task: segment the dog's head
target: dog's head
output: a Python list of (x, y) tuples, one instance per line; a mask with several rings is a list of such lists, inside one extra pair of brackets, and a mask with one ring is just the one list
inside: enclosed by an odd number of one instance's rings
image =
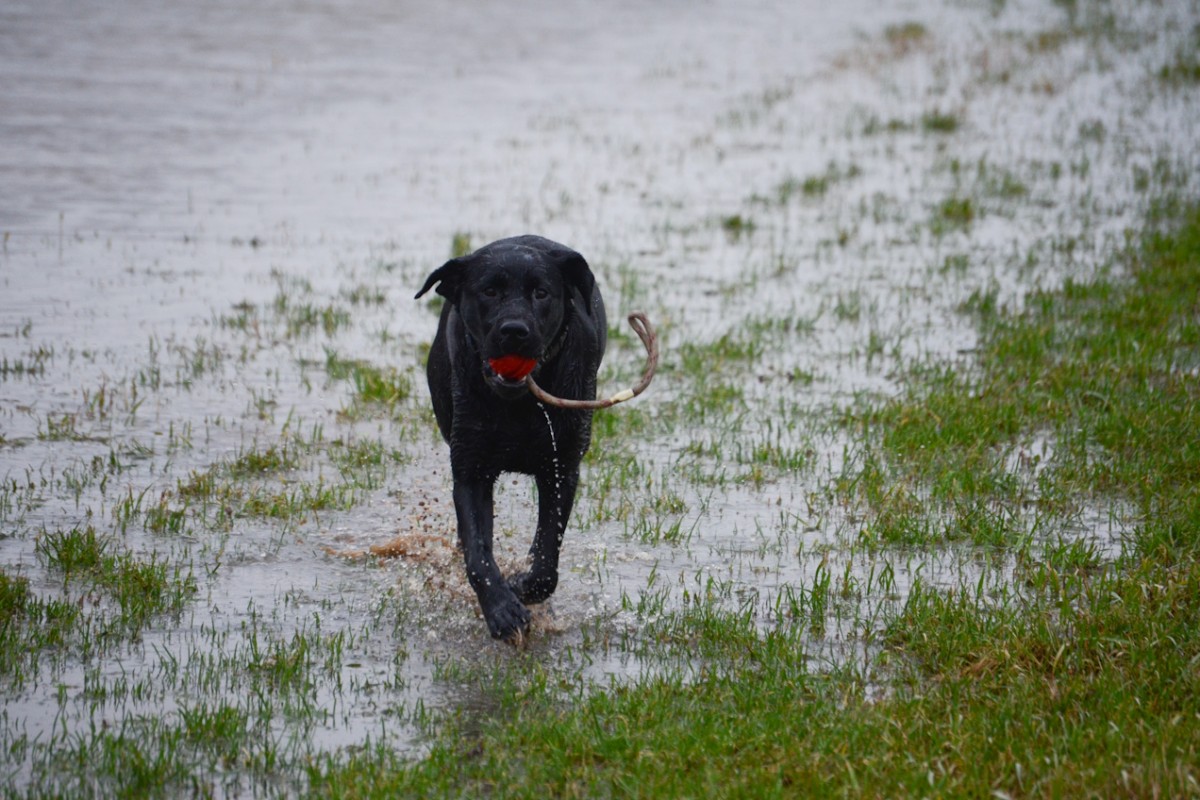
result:
[(590, 307), (596, 280), (583, 257), (574, 250), (538, 236), (522, 236), (497, 241), (467, 255), (448, 261), (432, 273), (415, 297), (419, 298), (433, 287), (455, 307), (481, 360), (480, 368), (488, 385), (501, 396), (512, 397), (527, 391), (524, 378), (541, 363), (554, 357), (569, 324), (575, 296), (583, 302), (582, 314)]

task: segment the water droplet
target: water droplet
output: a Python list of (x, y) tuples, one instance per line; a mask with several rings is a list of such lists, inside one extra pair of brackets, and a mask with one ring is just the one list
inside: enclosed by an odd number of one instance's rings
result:
[(546, 421), (550, 435), (551, 447), (553, 453), (552, 460), (555, 482), (556, 498), (561, 500), (561, 493), (562, 477), (559, 468), (559, 463), (557, 443), (554, 430), (549, 413), (544, 404), (538, 401), (538, 405)]

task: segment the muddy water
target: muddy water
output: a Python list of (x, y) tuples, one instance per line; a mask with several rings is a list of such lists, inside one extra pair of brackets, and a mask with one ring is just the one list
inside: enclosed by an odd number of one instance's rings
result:
[[(1002, 303), (1095, 263), (1138, 221), (1146, 196), (1138, 175), (1195, 174), (1196, 99), (1152, 82), (1198, 20), (1186, 4), (1121, 9), (1115, 28), (1055, 4), (863, 3), (455, 3), (215, 3), (173, 8), (125, 0), (84, 9), (73, 3), (10, 1), (0, 11), (0, 359), (0, 476), (13, 488), (1, 515), (0, 564), (48, 595), (62, 584), (35, 551), (39, 535), (91, 523), (137, 553), (161, 552), (194, 565), (200, 592), (189, 610), (98, 665), (68, 662), (56, 669), (65, 697), (38, 683), (6, 698), (7, 725), (37, 739), (224, 696), (195, 690), (207, 653), (244, 661), (249, 632), (348, 632), (347, 655), (314, 688), (322, 715), (302, 732), (315, 749), (377, 741), (415, 747), (414, 707), (487, 709), (487, 697), (458, 676), (499, 669), (513, 654), (487, 642), (454, 555), (445, 450), (424, 411), (420, 346), (431, 337), (435, 316), (410, 296), (463, 232), (476, 243), (534, 231), (576, 246), (596, 268), (614, 319), (641, 306), (663, 327), (665, 349), (738, 331), (751, 316), (793, 316), (813, 323), (746, 371), (744, 422), (731, 435), (687, 426), (627, 443), (642, 486), (678, 494), (682, 508), (649, 520), (679, 527), (667, 541), (637, 533), (645, 517), (611, 515), (587, 476), (563, 556), (565, 574), (527, 653), (550, 668), (597, 684), (664, 667), (636, 644), (653, 613), (635, 607), (661, 591), (666, 610), (709, 591), (770, 620), (782, 590), (811, 585), (823, 570), (865, 583), (886, 565), (895, 583), (866, 591), (861, 618), (898, 603), (915, 577), (944, 584), (1006, 581), (969, 549), (883, 556), (854, 552), (855, 514), (811, 505), (847, 457), (839, 434), (809, 432), (808, 415), (866, 392), (891, 392), (897, 363), (923, 354), (959, 358), (974, 345), (972, 319), (954, 310), (975, 291), (993, 289)], [(197, 524), (174, 536), (119, 523), (122, 501), (166, 496), (192, 473), (298, 436), (319, 456), (339, 441), (382, 440), (403, 455), (354, 505), (281, 522), (247, 515), (216, 531)], [(689, 442), (717, 442), (709, 469), (736, 472), (735, 438), (776, 431), (785, 447), (813, 447), (808, 472), (774, 474), (764, 483), (690, 481), (676, 469)], [(346, 416), (353, 392), (324, 369), (330, 353), (401, 369), (418, 388), (397, 414)], [(528, 483), (506, 481), (498, 498), (498, 549), (510, 564), (526, 549), (534, 505)], [(812, 644), (815, 661), (861, 655), (861, 622), (834, 617)], [(86, 697), (132, 673), (158, 686), (147, 700), (98, 707)], [(968, 229), (930, 232), (940, 202), (953, 195), (974, 197), (978, 215)], [(1079, 533), (1113, 549), (1121, 519), (1091, 508)], [(270, 485), (333, 482), (337, 472), (316, 456)], [(305, 304), (348, 314), (339, 323), (294, 328), (292, 312)], [(669, 370), (642, 400), (649, 412), (685, 390)], [(830, 174), (829, 189), (779, 201), (782, 185)], [(637, 370), (634, 350), (614, 348), (606, 380)], [(921, 121), (933, 111), (956, 116), (957, 129), (940, 133)], [(100, 481), (95, 459), (121, 464)], [(357, 557), (390, 545), (399, 558)], [(918, 22), (924, 36), (888, 35)], [(164, 662), (177, 663), (184, 677), (164, 678)], [(365, 286), (378, 300), (352, 299)]]

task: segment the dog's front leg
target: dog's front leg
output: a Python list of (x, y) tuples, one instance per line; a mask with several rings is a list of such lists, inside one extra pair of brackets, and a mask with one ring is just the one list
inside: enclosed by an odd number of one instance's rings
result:
[(463, 550), (468, 580), (475, 591), (492, 638), (506, 639), (527, 629), (530, 619), (529, 613), (503, 579), (493, 555), (493, 481), (488, 479), (455, 477), (453, 492), (458, 523), (458, 535)]
[(557, 586), (559, 555), (565, 530), (572, 510), (579, 479), (578, 468), (561, 475), (556, 470), (548, 474), (537, 474), (536, 481), (538, 489), (539, 511), (537, 528), (530, 552), (531, 564), (530, 570), (510, 577), (509, 584), (516, 596), (525, 604), (540, 603), (552, 595)]

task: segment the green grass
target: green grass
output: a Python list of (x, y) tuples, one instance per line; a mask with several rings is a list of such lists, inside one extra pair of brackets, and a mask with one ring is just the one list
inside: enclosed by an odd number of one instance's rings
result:
[(924, 24), (915, 21), (911, 21), (906, 23), (890, 25), (885, 29), (884, 34), (887, 41), (894, 46), (902, 49), (906, 49), (915, 43), (927, 40), (930, 33)]
[(411, 378), (406, 374), (391, 368), (380, 368), (365, 365), (352, 372), (351, 378), (358, 400), (364, 403), (390, 407), (407, 398), (412, 394), (413, 386)]
[(475, 248), (473, 247), (471, 237), (469, 233), (458, 231), (452, 235), (450, 250), (450, 258), (458, 258), (470, 254)]
[(47, 363), (53, 360), (53, 348), (42, 346), (30, 351), (25, 358), (17, 358), (11, 361), (6, 357), (0, 358), (0, 381), (12, 378), (20, 378), (40, 376), (45, 375)]
[(909, 122), (898, 118), (892, 118), (887, 120), (883, 120), (873, 116), (866, 121), (861, 132), (866, 136), (873, 136), (882, 133), (895, 134), (909, 131), (913, 129), (913, 125)]
[(52, 569), (63, 576), (64, 584), (68, 587), (82, 583), (102, 591), (114, 600), (119, 608), (121, 621), (138, 629), (154, 614), (179, 610), (197, 587), (189, 569), (180, 564), (175, 564), (153, 552), (148, 558), (138, 557), (121, 547), (115, 538), (100, 536), (91, 525), (83, 528), (45, 532), (37, 542), (37, 552)]
[(228, 472), (235, 480), (259, 476), (265, 473), (278, 472), (297, 469), (302, 463), (300, 455), (285, 443), (278, 445), (272, 444), (261, 450), (256, 447), (240, 451), (228, 465)]
[(957, 131), (960, 125), (960, 119), (956, 114), (944, 112), (939, 110), (933, 110), (921, 115), (921, 128), (927, 132), (943, 134), (948, 134)]
[[(555, 692), (530, 688), (520, 697), (495, 698), (503, 709), (471, 734), (450, 725), (421, 760), (405, 761), (381, 749), (315, 762), (310, 771), (311, 795), (364, 797), (478, 795), (581, 797), (610, 796), (1181, 796), (1197, 793), (1200, 771), (1200, 579), (1200, 408), (1196, 375), (1176, 367), (1200, 349), (1200, 208), (1188, 208), (1174, 231), (1150, 232), (1120, 266), (1129, 271), (1030, 295), (1024, 311), (989, 316), (976, 367), (921, 369), (905, 393), (846, 420), (858, 429), (874, 473), (856, 478), (894, 504), (892, 525), (938, 528), (981, 547), (1014, 547), (1020, 537), (1013, 522), (1023, 506), (1000, 481), (1006, 443), (1049, 429), (1057, 446), (1044, 485), (1064, 491), (1123, 498), (1137, 507), (1136, 522), (1123, 556), (1107, 566), (1087, 544), (1058, 537), (1042, 547), (1021, 547), (1023, 583), (998, 590), (967, 584), (947, 591), (917, 579), (900, 610), (886, 622), (874, 680), (887, 680), (883, 698), (855, 667), (820, 673), (807, 668), (803, 626), (784, 620), (763, 627), (704, 598), (649, 625), (649, 637), (694, 659), (688, 679), (671, 672), (565, 703)], [(950, 516), (929, 513), (921, 495), (967, 469), (979, 469), (985, 477), (944, 492), (957, 500)], [(833, 598), (827, 588), (797, 604), (797, 616), (823, 616)], [(895, 481), (909, 482), (910, 491), (884, 488)]]
[(1200, 83), (1200, 62), (1182, 60), (1166, 65), (1160, 69), (1159, 76), (1164, 82), (1183, 85)]
[(362, 440), (350, 442), (335, 441), (330, 444), (329, 457), (345, 482), (367, 489), (373, 489), (382, 486), (387, 475), (388, 467), (406, 462), (409, 458), (401, 450), (390, 448), (381, 440)]
[[(192, 470), (156, 499), (130, 494), (117, 505), (117, 518), (125, 525), (140, 518), (146, 530), (159, 534), (181, 534), (193, 523), (216, 532), (228, 530), (240, 518), (259, 518), (291, 524), (300, 523), (324, 512), (348, 510), (370, 492), (383, 486), (392, 467), (408, 460), (404, 452), (375, 439), (324, 441), (320, 426), (316, 426), (307, 440), (284, 427), (284, 439), (274, 444), (241, 448), (232, 458), (204, 469)], [(327, 481), (320, 472), (313, 478), (312, 470), (322, 451), (337, 474), (337, 480)]]
[(744, 235), (750, 235), (756, 230), (757, 226), (753, 219), (739, 214), (733, 214), (721, 218), (720, 223), (721, 228), (731, 240), (735, 241), (739, 239)]
[(0, 571), (0, 679), (16, 687), (37, 679), (46, 659), (57, 659), (71, 653), (90, 660), (137, 639), (156, 618), (180, 612), (194, 597), (198, 586), (189, 564), (155, 553), (143, 557), (126, 550), (116, 537), (100, 535), (92, 526), (42, 532), (36, 543), (36, 555), (61, 582), (61, 590), (44, 596), (33, 591), (27, 578)]
[(977, 203), (968, 197), (952, 196), (943, 201), (936, 207), (931, 224), (931, 228), (935, 235), (940, 235), (969, 228), (978, 215)]
[(1158, 72), (1158, 78), (1164, 83), (1175, 86), (1193, 86), (1200, 82), (1200, 30), (1194, 28), (1192, 34), (1191, 41), (1177, 52), (1172, 60), (1161, 67)]
[(39, 428), (38, 435), (39, 440), (53, 442), (76, 442), (89, 441), (93, 438), (79, 429), (79, 415), (70, 413), (47, 415), (44, 428)]
[(39, 659), (42, 653), (58, 651), (78, 642), (87, 622), (79, 604), (70, 600), (37, 597), (30, 589), (27, 578), (0, 572), (0, 681), (12, 686), (20, 686), (35, 679), (39, 673)]
[(358, 495), (356, 488), (348, 483), (326, 484), (321, 480), (314, 483), (305, 482), (292, 486), (254, 488), (245, 494), (239, 513), (243, 515), (281, 520), (305, 521), (312, 514), (328, 511), (347, 510), (356, 503)]
[(352, 305), (378, 306), (386, 302), (386, 294), (384, 290), (378, 287), (364, 284), (358, 284), (348, 289), (344, 289), (339, 293)]
[(325, 370), (331, 380), (347, 381), (353, 386), (352, 405), (342, 411), (347, 417), (359, 417), (371, 408), (395, 411), (398, 405), (413, 394), (413, 382), (411, 376), (392, 367), (379, 367), (362, 360), (341, 358), (334, 350), (326, 348)]
[[(661, 371), (648, 396), (596, 414), (555, 598), (522, 648), (487, 641), (455, 554), (448, 464), (419, 375), (443, 298), (410, 299), (433, 264), (420, 236), (335, 244), (325, 237), (250, 254), (114, 238), (102, 256), (78, 233), (58, 259), (122, 261), (129, 284), (173, 303), (214, 274), (188, 259), (232, 259), (207, 316), (154, 317), (142, 340), (105, 344), (67, 335), (83, 317), (62, 305), (0, 331), (0, 385), (11, 400), (0, 419), (0, 679), (0, 797), (179, 796), (477, 797), (734, 796), (1198, 796), (1198, 677), (1197, 346), (1195, 160), (1131, 134), (1132, 107), (1158, 114), (1190, 108), (1196, 31), (1141, 33), (1102, 6), (1070, 1), (1053, 31), (979, 33), (934, 19), (876, 27), (820, 69), (821, 93), (785, 74), (691, 127), (663, 170), (641, 168), (665, 152), (598, 129), (580, 133), (613, 168), (595, 187), (620, 219), (544, 180), (536, 198), (494, 197), (533, 229), (548, 221), (568, 239), (592, 219), (589, 254), (611, 316), (601, 395), (629, 386), (641, 370), (641, 347), (621, 317), (648, 304), (663, 341)], [(1054, 107), (1058, 134), (1013, 151), (989, 127), (965, 129), (995, 100)], [(506, 562), (525, 553), (537, 503), (529, 482), (497, 487), (497, 543)], [(687, 57), (643, 78), (707, 86), (711, 64)], [(355, 557), (395, 536), (425, 550), (396, 560)], [(1117, 89), (1101, 114), (1081, 103), (1080, 80)], [(433, 231), (452, 257), (473, 249), (469, 234)], [(675, 173), (708, 170), (710, 192), (694, 197)], [(534, 138), (575, 128), (569, 117), (534, 121)], [(852, 89), (825, 114), (808, 113), (840, 85)], [(42, 257), (17, 233), (9, 258)], [(1011, 16), (1001, 0), (969, 13)], [(1144, 209), (1150, 227), (1121, 234)]]
[(861, 175), (861, 168), (853, 164), (843, 168), (831, 162), (823, 172), (807, 176), (803, 179), (789, 178), (779, 184), (775, 192), (775, 201), (780, 205), (786, 205), (797, 195), (812, 199), (822, 197), (837, 183), (855, 178)]

